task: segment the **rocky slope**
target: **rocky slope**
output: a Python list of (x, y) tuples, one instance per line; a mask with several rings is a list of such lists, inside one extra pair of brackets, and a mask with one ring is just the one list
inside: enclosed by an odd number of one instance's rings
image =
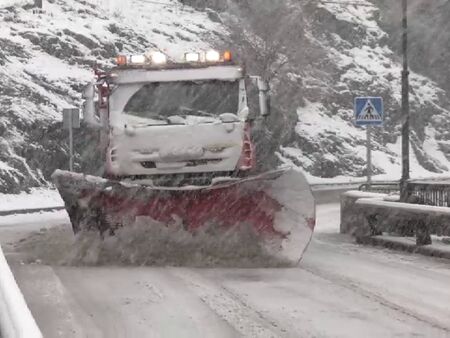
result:
[[(448, 80), (450, 76), (450, 68), (447, 66), (450, 55), (450, 22), (448, 19), (450, 16), (450, 2), (443, 0), (436, 0), (432, 1), (422, 0), (408, 0), (409, 51), (410, 64), (412, 69), (429, 77), (435, 81), (447, 91), (450, 89), (450, 83)], [(400, 52), (401, 42), (401, 1), (377, 0), (375, 3), (381, 7), (380, 25), (389, 35), (389, 44), (394, 51)]]
[[(387, 114), (385, 127), (375, 130), (374, 163), (377, 173), (387, 178), (396, 178), (400, 171), (400, 59), (395, 48), (398, 38), (398, 29), (388, 15), (390, 10), (382, 0), (372, 3), (360, 0), (361, 6), (305, 1), (234, 0), (218, 1), (185, 0), (181, 2), (132, 0), (125, 6), (119, 1), (94, 0), (86, 1), (55, 0), (45, 3), (44, 13), (33, 14), (33, 10), (17, 6), (0, 9), (2, 28), (0, 35), (0, 191), (18, 191), (27, 187), (45, 184), (54, 168), (67, 167), (65, 137), (60, 125), (62, 107), (80, 104), (80, 88), (91, 76), (90, 68), (96, 62), (106, 66), (114, 54), (140, 52), (153, 48), (162, 49), (174, 58), (187, 49), (200, 49), (209, 46), (234, 46), (234, 51), (252, 72), (262, 74), (272, 82), (274, 111), (267, 136), (273, 146), (267, 148), (268, 154), (277, 151), (280, 161), (298, 165), (315, 177), (360, 176), (365, 172), (365, 130), (353, 127), (353, 98), (359, 95), (379, 95), (384, 97)], [(449, 114), (446, 75), (420, 63), (421, 54), (417, 52), (411, 77), (412, 143), (412, 167), (414, 176), (445, 172), (450, 169)], [(77, 168), (82, 171), (86, 166), (86, 151), (78, 153)], [(424, 37), (420, 36), (412, 41), (418, 45)], [(439, 38), (446, 41), (444, 32)]]
[[(366, 1), (358, 1), (359, 6), (335, 3), (286, 1), (281, 3), (265, 5), (267, 15), (259, 14), (259, 19), (249, 29), (279, 48), (277, 59), (273, 62), (276, 73), (271, 82), (275, 92), (274, 101), (286, 123), (279, 125), (278, 138), (282, 146), (280, 153), (283, 160), (301, 166), (314, 176), (326, 177), (363, 175), (365, 170), (365, 130), (352, 126), (354, 96), (383, 96), (387, 113), (385, 127), (375, 130), (374, 161), (376, 172), (385, 178), (397, 178), (400, 173), (400, 89), (401, 59), (393, 48), (398, 42), (399, 28), (391, 24), (391, 36), (384, 30), (388, 9)], [(421, 74), (432, 76), (432, 72), (424, 72), (425, 67), (414, 67), (411, 76), (411, 113), (412, 117), (411, 154), (412, 176), (426, 176), (436, 173), (447, 172), (450, 167), (448, 142), (449, 104), (447, 89), (442, 80), (440, 85)], [(242, 7), (233, 13), (241, 13), (243, 23), (248, 23), (247, 17), (256, 9)], [(420, 45), (425, 39), (412, 35), (412, 45)], [(251, 7), (254, 1), (245, 4)], [(257, 60), (263, 53), (252, 59)], [(419, 58), (415, 50), (413, 55)], [(417, 59), (412, 65), (418, 65)]]

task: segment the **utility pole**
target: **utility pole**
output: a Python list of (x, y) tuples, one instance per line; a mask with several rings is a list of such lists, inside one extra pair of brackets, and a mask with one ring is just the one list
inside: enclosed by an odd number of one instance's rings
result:
[(403, 30), (402, 47), (403, 59), (402, 82), (402, 119), (401, 117), (402, 125), (402, 175), (400, 183), (401, 201), (407, 201), (408, 198), (407, 183), (410, 177), (409, 140), (410, 119), (409, 102), (409, 77), (408, 54), (408, 16), (407, 12), (408, 8), (407, 4), (407, 0), (402, 0), (402, 11), (403, 17), (402, 22)]

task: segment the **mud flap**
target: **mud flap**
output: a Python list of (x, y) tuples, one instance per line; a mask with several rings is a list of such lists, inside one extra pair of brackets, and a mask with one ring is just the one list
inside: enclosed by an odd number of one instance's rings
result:
[(291, 168), (282, 168), (259, 175), (235, 181), (222, 182), (212, 186), (190, 186), (177, 188), (146, 186), (113, 181), (91, 176), (57, 170), (52, 176), (53, 180), (61, 195), (71, 220), (74, 232), (85, 230), (96, 229), (102, 232), (114, 233), (118, 228), (132, 224), (139, 218), (149, 217), (161, 224), (179, 224), (187, 231), (194, 234), (201, 229), (212, 225), (228, 231), (244, 226), (249, 227), (255, 233), (267, 252), (281, 260), (295, 265), (299, 262), (311, 239), (315, 223), (315, 202), (307, 180), (301, 172)]

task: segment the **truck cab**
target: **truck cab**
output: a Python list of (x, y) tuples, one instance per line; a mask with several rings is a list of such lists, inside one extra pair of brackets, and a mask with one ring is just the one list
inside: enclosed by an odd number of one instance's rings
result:
[[(170, 62), (163, 53), (153, 52), (143, 55), (119, 56), (116, 61), (117, 66), (107, 72), (97, 72), (95, 81), (85, 91), (85, 118), (88, 124), (101, 127), (106, 160), (106, 176), (140, 180), (173, 177), (211, 179), (215, 177), (244, 175), (255, 167), (255, 149), (251, 135), (252, 122), (257, 118), (268, 114), (268, 85), (259, 77), (247, 76), (243, 67), (234, 63), (230, 52), (209, 51), (196, 53), (186, 53), (183, 62)], [(252, 85), (258, 92), (259, 112), (249, 110), (248, 89)]]

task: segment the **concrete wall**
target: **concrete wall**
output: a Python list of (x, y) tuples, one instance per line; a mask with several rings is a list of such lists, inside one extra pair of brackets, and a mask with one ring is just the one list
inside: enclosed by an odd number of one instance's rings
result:
[[(341, 195), (341, 217), (340, 232), (350, 234), (357, 238), (373, 235), (372, 231), (376, 230), (380, 232), (395, 233), (407, 236), (414, 236), (415, 230), (415, 224), (420, 214), (420, 219), (424, 220), (424, 224), (431, 235), (450, 236), (450, 216), (447, 212), (447, 208), (442, 209), (446, 212), (438, 212), (441, 207), (422, 206), (418, 204), (409, 204), (414, 212), (406, 212), (394, 207), (369, 207), (369, 209), (359, 206), (358, 208), (355, 204), (358, 199), (365, 198), (370, 198), (381, 199), (385, 201), (396, 202), (396, 200), (385, 194), (371, 193), (356, 191), (349, 191)], [(371, 221), (373, 229), (370, 229), (367, 218), (363, 214), (363, 210), (372, 212), (374, 217)], [(419, 211), (423, 208), (423, 212)]]
[(356, 191), (349, 191), (344, 193), (340, 195), (341, 211), (341, 215), (340, 232), (346, 234), (351, 234), (355, 236), (363, 235), (365, 224), (365, 220), (361, 213), (355, 205), (356, 201), (361, 198), (384, 198), (388, 195), (384, 194), (375, 193)]

